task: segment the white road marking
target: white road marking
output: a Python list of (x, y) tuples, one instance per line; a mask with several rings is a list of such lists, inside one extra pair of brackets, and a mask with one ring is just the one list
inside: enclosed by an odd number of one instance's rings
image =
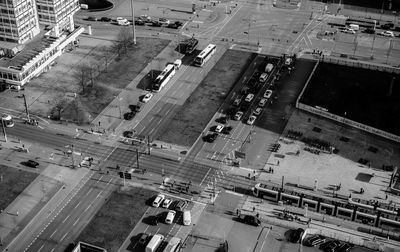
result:
[(50, 235), (50, 238), (52, 238), (52, 236), (56, 233), (57, 229)]
[(81, 201), (79, 202), (78, 203), (74, 208), (75, 209), (80, 205)]
[(79, 220), (79, 217), (73, 224), (73, 226), (75, 226)]
[(61, 222), (63, 223), (71, 216), (69, 215)]
[(86, 196), (90, 194), (89, 193), (92, 191), (92, 187), (86, 194)]
[(60, 241), (63, 241), (64, 239), (67, 235), (67, 232), (61, 239)]
[(43, 250), (44, 245), (44, 243), (39, 249), (37, 252), (41, 251), (42, 248)]
[(205, 179), (208, 175), (211, 170), (211, 169), (210, 167), (205, 176), (206, 177), (204, 177), (199, 185), (200, 186), (201, 186)]

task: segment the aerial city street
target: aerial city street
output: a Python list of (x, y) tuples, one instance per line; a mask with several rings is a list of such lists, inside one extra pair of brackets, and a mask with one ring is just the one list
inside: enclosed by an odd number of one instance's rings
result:
[(400, 0), (394, 0), (115, 0), (0, 0), (0, 210), (0, 251), (19, 252), (215, 252), (289, 252), (400, 251), (400, 89)]

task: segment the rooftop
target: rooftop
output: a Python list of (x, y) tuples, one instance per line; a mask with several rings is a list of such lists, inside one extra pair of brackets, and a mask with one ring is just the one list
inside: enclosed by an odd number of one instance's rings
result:
[[(22, 70), (23, 66), (27, 64), (31, 61), (41, 56), (40, 54), (44, 52), (46, 48), (50, 48), (53, 43), (58, 43), (59, 38), (54, 37), (50, 36), (45, 36), (46, 34), (48, 35), (50, 31), (46, 31), (45, 29), (41, 29), (41, 32), (30, 41), (26, 44), (21, 45), (15, 44), (9, 43), (5, 44), (3, 48), (11, 49), (15, 48), (14, 51), (16, 51), (16, 55), (12, 58), (4, 57), (0, 59), (0, 67), (10, 68), (18, 70)], [(3, 46), (3, 43), (0, 45)], [(20, 49), (17, 48), (20, 47)]]

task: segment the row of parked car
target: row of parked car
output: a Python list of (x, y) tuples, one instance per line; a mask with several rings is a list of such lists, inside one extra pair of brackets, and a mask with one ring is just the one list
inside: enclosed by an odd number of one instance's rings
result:
[(315, 234), (305, 238), (303, 242), (303, 245), (312, 247), (313, 246), (319, 246), (319, 247), (322, 251), (329, 252), (346, 252), (351, 251), (354, 246), (353, 245), (346, 242), (342, 242), (338, 240), (333, 239), (329, 239), (321, 235), (319, 235)]
[[(158, 194), (155, 198), (152, 204), (153, 207), (161, 207), (166, 209), (170, 209), (165, 215), (164, 223), (168, 224), (172, 224), (177, 214), (177, 213), (182, 212), (183, 218), (183, 225), (190, 225), (191, 223), (191, 215), (189, 210), (185, 210), (188, 204), (187, 202), (182, 200), (174, 201), (171, 199), (167, 198), (162, 194)], [(163, 215), (162, 213), (161, 215), (157, 215), (152, 217), (150, 221), (152, 225), (156, 225), (159, 223), (160, 219)]]
[[(180, 21), (171, 21), (165, 18), (160, 18), (157, 20), (153, 20), (150, 16), (146, 15), (142, 15), (137, 18), (135, 18), (135, 25), (144, 25), (149, 24), (147, 25), (158, 27), (165, 26), (169, 28), (177, 29), (183, 25), (184, 24)], [(89, 21), (111, 22), (114, 22), (119, 25), (125, 26), (130, 25), (132, 24), (132, 20), (129, 20), (123, 17), (118, 17), (115, 19), (113, 19), (109, 17), (103, 17), (99, 18), (94, 16), (90, 16), (86, 19)]]

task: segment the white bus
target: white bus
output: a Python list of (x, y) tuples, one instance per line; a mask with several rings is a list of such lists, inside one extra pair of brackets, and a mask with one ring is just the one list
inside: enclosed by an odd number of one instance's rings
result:
[(215, 52), (216, 50), (216, 45), (212, 44), (210, 44), (195, 58), (194, 63), (195, 65), (199, 66), (203, 66), (210, 58)]
[(175, 66), (172, 64), (168, 64), (164, 70), (158, 75), (153, 84), (153, 91), (155, 92), (159, 92), (175, 74)]
[(181, 239), (177, 237), (172, 237), (168, 243), (166, 247), (163, 251), (164, 252), (175, 252), (179, 251), (181, 243)]

